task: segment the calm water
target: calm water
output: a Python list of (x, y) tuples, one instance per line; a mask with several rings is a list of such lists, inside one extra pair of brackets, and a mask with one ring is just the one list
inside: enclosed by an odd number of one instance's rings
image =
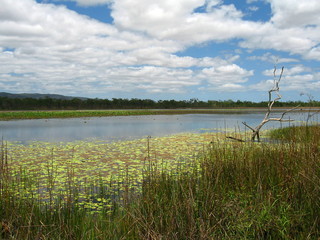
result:
[[(23, 142), (30, 141), (45, 141), (54, 142), (97, 139), (107, 141), (112, 140), (142, 138), (148, 136), (154, 137), (186, 132), (225, 131), (228, 127), (237, 131), (245, 129), (242, 123), (244, 121), (252, 127), (260, 123), (264, 116), (263, 112), (260, 113), (232, 114), (198, 114), (176, 115), (137, 116), (111, 117), (89, 118), (57, 119), (26, 120), (6, 121), (0, 121), (0, 137), (8, 141), (19, 141)], [(302, 121), (306, 119), (306, 114), (300, 113), (292, 113), (286, 117), (297, 121), (289, 123), (297, 125)], [(281, 127), (280, 122), (270, 122), (265, 125), (263, 129)], [(282, 126), (288, 126), (288, 123), (282, 123)]]

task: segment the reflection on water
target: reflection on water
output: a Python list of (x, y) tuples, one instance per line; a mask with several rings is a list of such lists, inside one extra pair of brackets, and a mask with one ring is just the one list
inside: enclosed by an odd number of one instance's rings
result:
[[(227, 129), (233, 129), (237, 131), (241, 131), (246, 130), (242, 122), (245, 122), (251, 126), (255, 126), (260, 123), (264, 117), (264, 113), (258, 113), (237, 114), (198, 114), (176, 115), (135, 116), (110, 117), (90, 118), (56, 119), (25, 120), (9, 121), (0, 121), (0, 135), (4, 140), (13, 141), (45, 141), (52, 142), (69, 141), (91, 139), (108, 140), (131, 139), (140, 138), (148, 136), (161, 136), (185, 132), (225, 131)], [(297, 125), (301, 121), (306, 120), (307, 114), (301, 113), (291, 113), (286, 117), (297, 120), (293, 124)], [(281, 126), (280, 122), (270, 122), (265, 125), (263, 129), (279, 127)], [(283, 126), (288, 126), (290, 123), (282, 123)]]

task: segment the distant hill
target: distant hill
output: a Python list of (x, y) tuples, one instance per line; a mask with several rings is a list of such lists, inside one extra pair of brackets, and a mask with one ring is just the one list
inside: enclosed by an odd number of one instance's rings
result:
[(48, 94), (30, 93), (12, 94), (13, 93), (0, 92), (0, 97), (15, 98), (23, 99), (26, 98), (43, 99), (48, 98), (57, 99), (70, 100), (76, 98), (84, 100), (89, 98), (79, 97), (67, 96), (56, 94)]

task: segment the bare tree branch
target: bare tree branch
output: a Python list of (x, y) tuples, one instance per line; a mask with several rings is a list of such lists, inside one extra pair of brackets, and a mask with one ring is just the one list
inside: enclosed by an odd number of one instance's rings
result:
[(244, 125), (253, 131), (255, 131), (255, 129), (250, 126), (245, 123), (247, 122), (242, 122)]
[[(279, 101), (282, 97), (279, 92), (279, 85), (283, 75), (284, 69), (284, 67), (281, 68), (281, 71), (278, 78), (276, 74), (277, 69), (275, 65), (274, 67), (273, 75), (274, 77), (274, 81), (273, 86), (268, 92), (268, 96), (269, 98), (267, 111), (264, 118), (259, 125), (254, 128), (254, 127), (249, 126), (246, 122), (242, 122), (245, 126), (252, 130), (251, 142), (252, 141), (253, 141), (257, 138), (258, 141), (260, 141), (260, 129), (267, 123), (271, 121), (275, 121), (284, 122), (294, 121), (295, 120), (288, 119), (284, 119), (284, 116), (288, 113), (300, 107), (298, 106), (296, 107), (288, 110), (282, 113), (281, 117), (277, 118), (271, 118), (269, 117), (272, 111), (272, 108), (275, 103), (275, 102)], [(231, 139), (238, 140), (239, 142), (239, 139), (235, 139), (231, 137), (227, 137)], [(273, 99), (273, 95), (277, 95), (274, 97)]]
[(269, 121), (275, 121), (286, 122), (290, 122), (295, 120), (289, 119), (283, 119), (283, 118), (285, 115), (286, 114), (295, 110), (301, 107), (300, 106), (299, 104), (298, 106), (297, 106), (286, 111), (282, 113), (281, 117), (279, 118), (269, 118)]
[(309, 111), (308, 116), (306, 121), (308, 125), (309, 120), (315, 115), (319, 113), (320, 113), (320, 110), (317, 110), (317, 111), (311, 114)]
[[(308, 97), (308, 101), (310, 106), (311, 107), (314, 105), (314, 98), (311, 94), (307, 93), (302, 93), (304, 92), (300, 93), (300, 96), (305, 95)], [(307, 120), (306, 121), (307, 126), (309, 122), (309, 121), (312, 117), (320, 112), (320, 110), (314, 111), (316, 112), (311, 113), (311, 108), (310, 108), (308, 112)]]
[(240, 139), (233, 137), (229, 136), (225, 137), (227, 138), (241, 142), (245, 142), (245, 140)]

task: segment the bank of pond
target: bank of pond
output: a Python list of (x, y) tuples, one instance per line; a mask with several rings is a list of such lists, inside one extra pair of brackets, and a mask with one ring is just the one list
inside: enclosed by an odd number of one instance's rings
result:
[[(4, 110), (0, 111), (0, 121), (8, 120), (27, 119), (41, 119), (64, 118), (73, 118), (96, 117), (128, 116), (158, 115), (166, 115), (189, 114), (242, 114), (260, 112), (266, 112), (268, 108), (264, 107), (257, 108), (253, 107), (247, 107), (245, 108), (203, 108), (205, 109), (197, 108), (163, 109), (124, 109), (102, 110), (30, 110), (8, 111)], [(303, 107), (296, 109), (296, 111), (305, 112), (312, 112), (319, 111), (320, 109), (319, 107)], [(280, 108), (279, 107), (272, 110), (275, 112), (282, 112), (288, 108), (284, 107)]]
[[(103, 141), (78, 141), (59, 143), (37, 142), (23, 144), (3, 141), (1, 147), (0, 170), (0, 215), (2, 239), (319, 239), (320, 232), (320, 125), (303, 125), (265, 131), (262, 135), (278, 141), (249, 142), (238, 142), (226, 138), (226, 132), (182, 133), (161, 137), (148, 137), (137, 139), (107, 142)], [(238, 138), (246, 139), (247, 132), (229, 130), (228, 135)]]

